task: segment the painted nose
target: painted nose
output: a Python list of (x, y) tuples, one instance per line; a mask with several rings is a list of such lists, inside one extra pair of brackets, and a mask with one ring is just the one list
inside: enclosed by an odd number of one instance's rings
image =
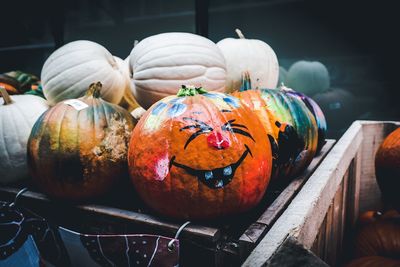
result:
[(223, 135), (219, 132), (212, 132), (207, 138), (207, 142), (210, 147), (221, 150), (221, 149), (225, 149), (229, 147), (230, 145), (229, 139), (225, 136)]

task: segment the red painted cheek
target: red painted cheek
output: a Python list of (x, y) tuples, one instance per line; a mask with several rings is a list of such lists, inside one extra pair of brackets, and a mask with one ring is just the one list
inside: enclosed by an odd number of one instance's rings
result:
[(230, 146), (230, 142), (228, 138), (219, 132), (212, 132), (207, 138), (207, 142), (210, 147), (217, 149), (225, 149), (229, 147)]

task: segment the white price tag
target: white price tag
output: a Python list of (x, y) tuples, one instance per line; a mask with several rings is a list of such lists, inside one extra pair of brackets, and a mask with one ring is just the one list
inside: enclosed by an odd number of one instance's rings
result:
[(87, 105), (87, 104), (82, 101), (81, 101), (77, 99), (71, 99), (63, 102), (65, 103), (63, 104), (66, 104), (74, 108), (79, 111), (84, 109), (90, 106)]

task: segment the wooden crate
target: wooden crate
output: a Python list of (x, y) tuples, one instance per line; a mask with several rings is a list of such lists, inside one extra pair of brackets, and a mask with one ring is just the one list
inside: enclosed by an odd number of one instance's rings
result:
[(314, 253), (331, 266), (340, 266), (346, 258), (346, 237), (353, 227), (359, 214), (368, 210), (380, 210), (382, 206), (380, 192), (375, 179), (375, 154), (378, 148), (388, 134), (400, 126), (400, 122), (360, 121), (355, 121), (325, 158), (287, 208), (246, 260), (243, 266), (255, 266), (268, 265), (272, 260), (273, 256), (288, 239), (295, 240)]
[[(334, 145), (335, 140), (329, 140), (320, 152), (313, 160), (305, 172), (288, 184), (277, 187), (269, 187), (263, 200), (254, 210), (238, 217), (228, 218), (222, 221), (212, 222), (195, 222), (184, 228), (180, 238), (181, 242), (181, 266), (237, 266), (245, 260), (250, 253), (262, 239), (325, 157)], [(30, 209), (58, 225), (85, 233), (146, 233), (162, 235), (173, 237), (183, 221), (174, 221), (154, 215), (137, 199), (139, 204), (132, 206), (125, 203), (134, 202), (132, 186), (121, 187), (117, 194), (112, 194), (92, 204), (73, 205), (49, 199), (43, 194), (33, 189), (23, 194), (20, 200), (21, 205)], [(0, 187), (0, 200), (12, 201), (16, 194), (24, 185)]]

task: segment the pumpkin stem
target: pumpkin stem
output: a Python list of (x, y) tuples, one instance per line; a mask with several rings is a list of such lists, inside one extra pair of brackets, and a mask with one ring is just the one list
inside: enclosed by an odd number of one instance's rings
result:
[(235, 29), (235, 31), (240, 39), (246, 39), (244, 35), (243, 34), (240, 29)]
[(85, 95), (87, 97), (99, 98), (100, 96), (100, 91), (102, 87), (102, 86), (101, 82), (98, 82), (90, 84), (89, 88)]
[(205, 89), (201, 87), (189, 86), (182, 85), (182, 86), (178, 92), (177, 95), (178, 97), (189, 96), (196, 96), (194, 95), (209, 93)]
[(138, 46), (136, 45), (140, 42), (138, 40), (134, 40), (134, 44), (133, 47)]
[(248, 71), (246, 71), (242, 73), (242, 82), (241, 86), (239, 90), (241, 92), (249, 90), (251, 90), (251, 80), (250, 75)]
[(283, 82), (282, 81), (279, 87), (279, 90), (286, 91), (295, 91), (291, 88), (289, 88), (285, 86)]
[(3, 105), (7, 105), (13, 103), (13, 101), (7, 91), (4, 86), (0, 86), (0, 95), (3, 97), (4, 103)]

